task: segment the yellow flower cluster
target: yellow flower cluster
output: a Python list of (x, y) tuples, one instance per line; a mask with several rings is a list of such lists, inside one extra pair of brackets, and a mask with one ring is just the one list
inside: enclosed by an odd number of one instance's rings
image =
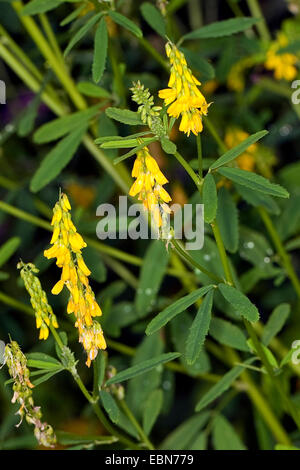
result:
[[(238, 167), (244, 170), (249, 171), (253, 171), (255, 167), (256, 162), (255, 155), (258, 149), (256, 142), (249, 147), (248, 147), (244, 153), (237, 157), (235, 161)], [(237, 128), (229, 128), (225, 135), (225, 142), (226, 146), (230, 149), (236, 146), (242, 142), (249, 137), (249, 134), (241, 129)]]
[(136, 179), (129, 192), (130, 196), (134, 196), (139, 195), (139, 198), (143, 203), (145, 209), (150, 211), (158, 228), (162, 226), (162, 212), (171, 213), (167, 203), (171, 201), (171, 197), (163, 187), (168, 181), (160, 170), (156, 160), (151, 156), (147, 147), (144, 147), (143, 149), (137, 152), (137, 157), (133, 165), (132, 176)]
[(166, 106), (170, 105), (167, 112), (171, 116), (175, 118), (182, 117), (179, 130), (185, 133), (189, 136), (192, 131), (196, 136), (203, 130), (202, 115), (207, 115), (209, 105), (198, 88), (201, 84), (192, 73), (187, 64), (184, 54), (178, 50), (176, 46), (169, 41), (166, 45), (166, 53), (169, 59), (171, 67), (171, 72), (168, 84), (168, 88), (159, 91), (159, 97), (163, 99)]
[(20, 270), (21, 268), (20, 275), (24, 282), (25, 287), (29, 294), (30, 298), (31, 304), (35, 312), (36, 320), (36, 325), (37, 329), (40, 329), (39, 339), (47, 339), (49, 335), (49, 325), (52, 324), (54, 328), (58, 328), (57, 320), (51, 306), (49, 305), (46, 293), (42, 289), (39, 279), (33, 274), (40, 272), (33, 263), (24, 264), (21, 260), (17, 266)]
[(266, 57), (265, 67), (269, 70), (274, 70), (274, 75), (275, 79), (279, 80), (283, 79), (289, 81), (293, 80), (297, 74), (297, 69), (294, 65), (299, 61), (296, 55), (290, 53), (286, 53), (278, 54), (278, 50), (287, 46), (289, 42), (287, 36), (282, 32), (278, 32), (277, 40), (273, 42), (270, 48), (267, 53), (267, 59)]
[(30, 381), (30, 373), (27, 364), (27, 360), (16, 341), (12, 341), (5, 346), (4, 358), (7, 365), (9, 373), (13, 380), (13, 387), (14, 394), (12, 399), (12, 403), (18, 403), (20, 407), (17, 413), (20, 415), (21, 423), (24, 416), (28, 423), (34, 425), (34, 434), (40, 445), (47, 447), (53, 447), (56, 442), (56, 437), (52, 427), (47, 423), (41, 421), (42, 417), (42, 413), (39, 406), (35, 406), (32, 395), (32, 389), (34, 386)]
[(52, 289), (52, 293), (56, 295), (60, 293), (65, 285), (69, 291), (70, 296), (67, 308), (68, 313), (74, 313), (76, 320), (75, 326), (79, 329), (79, 340), (82, 344), (88, 356), (86, 363), (89, 368), (92, 360), (96, 358), (99, 349), (106, 349), (106, 344), (100, 324), (93, 317), (101, 316), (102, 312), (96, 300), (88, 279), (90, 272), (83, 259), (81, 252), (82, 248), (86, 247), (86, 244), (74, 225), (69, 212), (71, 208), (68, 198), (65, 194), (61, 194), (59, 200), (54, 207), (52, 220), (53, 234), (51, 241), (52, 247), (44, 252), (45, 258), (57, 258), (56, 265), (62, 269), (61, 278)]

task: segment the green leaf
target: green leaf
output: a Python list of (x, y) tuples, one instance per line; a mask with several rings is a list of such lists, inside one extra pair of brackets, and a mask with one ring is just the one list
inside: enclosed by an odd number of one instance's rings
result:
[(62, 365), (57, 359), (47, 354), (38, 352), (34, 352), (26, 354), (26, 358), (29, 360), (41, 361), (44, 363), (49, 363), (53, 365), (59, 366), (61, 367)]
[(148, 2), (144, 2), (140, 7), (142, 15), (145, 20), (152, 28), (154, 30), (165, 39), (166, 33), (166, 27), (164, 18), (160, 12), (155, 6)]
[[(200, 411), (211, 403), (216, 399), (222, 395), (235, 381), (240, 375), (244, 369), (243, 365), (239, 365), (234, 367), (221, 378), (216, 384), (211, 387), (209, 391), (204, 394), (196, 406), (195, 410)], [(250, 363), (249, 361), (244, 362), (246, 364)], [(253, 361), (253, 359), (250, 360)]]
[(77, 31), (68, 44), (68, 45), (64, 52), (64, 56), (66, 57), (74, 46), (82, 39), (103, 15), (105, 13), (101, 12), (93, 16)]
[(180, 356), (180, 354), (176, 352), (172, 353), (165, 353), (153, 358), (142, 362), (123, 371), (118, 373), (112, 378), (107, 381), (105, 385), (110, 385), (115, 383), (119, 383), (130, 379), (137, 376), (145, 373), (163, 364), (174, 360)]
[(207, 448), (207, 441), (208, 437), (206, 432), (204, 431), (197, 435), (196, 437), (192, 444), (190, 445), (189, 450), (206, 450)]
[(217, 191), (215, 181), (213, 175), (208, 172), (204, 179), (203, 190), (204, 217), (205, 223), (211, 223), (215, 218), (217, 210)]
[(233, 181), (233, 182), (247, 187), (255, 191), (257, 191), (277, 197), (288, 198), (289, 194), (287, 190), (278, 184), (274, 184), (262, 176), (252, 172), (236, 168), (223, 167), (218, 169), (218, 173)]
[(60, 22), (60, 26), (64, 26), (68, 24), (77, 18), (80, 14), (86, 7), (83, 3), (82, 5), (77, 8), (68, 15)]
[(227, 419), (222, 415), (218, 415), (214, 420), (212, 432), (212, 437), (215, 450), (246, 450), (245, 446), (238, 435), (233, 427)]
[(193, 31), (183, 36), (181, 40), (202, 39), (215, 38), (227, 36), (241, 32), (246, 30), (250, 28), (258, 22), (258, 19), (247, 17), (241, 18), (234, 18), (209, 24)]
[(161, 443), (160, 449), (169, 450), (182, 450), (186, 449), (190, 450), (190, 446), (194, 439), (198, 436), (199, 432), (207, 422), (210, 416), (208, 412), (203, 412), (205, 413), (200, 413), (193, 416), (180, 425), (166, 437), (166, 439)]
[(190, 67), (200, 73), (202, 79), (204, 78), (208, 80), (214, 79), (215, 75), (215, 71), (211, 64), (205, 59), (197, 52), (191, 51), (189, 49), (180, 47), (180, 49), (184, 54)]
[(103, 389), (100, 393), (101, 403), (102, 401), (103, 406), (109, 417), (113, 423), (118, 423), (120, 412), (118, 407), (112, 395)]
[(209, 334), (217, 341), (221, 344), (237, 349), (241, 351), (249, 352), (249, 348), (248, 348), (245, 335), (239, 327), (223, 319), (214, 317), (211, 321), (210, 325)]
[(242, 316), (246, 319), (251, 322), (255, 322), (259, 320), (259, 313), (256, 307), (244, 294), (233, 287), (225, 284), (219, 284), (218, 287), (220, 291), (223, 296), (232, 306), (238, 315)]
[(282, 303), (275, 308), (272, 312), (263, 330), (262, 341), (266, 347), (270, 342), (279, 332), (282, 329), (288, 318), (290, 313), (290, 305), (286, 303)]
[(165, 271), (168, 265), (169, 255), (164, 244), (160, 239), (152, 242), (148, 249), (144, 258), (142, 267), (141, 269), (139, 283), (135, 298), (135, 306), (138, 314), (141, 318), (147, 315), (155, 301), (156, 296), (158, 292), (164, 276)]
[(142, 144), (145, 146), (152, 142), (155, 139), (150, 137), (136, 138), (120, 139), (117, 135), (115, 139), (114, 137), (111, 141), (106, 139), (106, 141), (101, 144), (101, 148), (109, 149), (114, 148), (133, 148)]
[(177, 315), (185, 310), (193, 304), (200, 298), (202, 297), (214, 287), (213, 285), (209, 285), (198, 289), (187, 295), (181, 298), (169, 306), (157, 315), (148, 325), (146, 329), (146, 334), (150, 335), (157, 331), (165, 325)]
[(41, 13), (44, 13), (53, 9), (57, 7), (62, 4), (62, 0), (31, 0), (27, 5), (22, 8), (21, 13), (23, 16), (28, 15), (33, 15)]
[(139, 38), (143, 37), (143, 34), (140, 28), (133, 22), (123, 15), (117, 12), (113, 11), (109, 11), (109, 15), (112, 19), (113, 21), (126, 29), (132, 33), (137, 37)]
[(18, 248), (20, 244), (21, 240), (19, 237), (13, 237), (6, 241), (0, 248), (0, 267), (4, 265), (9, 258), (13, 255)]
[(280, 213), (280, 209), (278, 205), (272, 197), (268, 195), (254, 191), (244, 186), (241, 186), (237, 184), (235, 186), (238, 192), (245, 201), (255, 207), (264, 207), (268, 212), (272, 214), (279, 215)]
[(53, 120), (49, 123), (42, 125), (35, 133), (33, 138), (34, 142), (39, 144), (46, 143), (56, 140), (72, 131), (76, 128), (81, 127), (91, 119), (96, 116), (97, 113), (99, 113), (99, 104), (96, 105), (85, 110), (76, 112), (69, 115), (58, 118)]
[(107, 53), (108, 41), (108, 35), (106, 23), (105, 18), (102, 18), (97, 28), (95, 36), (94, 47), (94, 51), (92, 69), (93, 82), (97, 83), (101, 80), (103, 73), (105, 69)]
[(94, 370), (94, 393), (96, 397), (98, 393), (98, 392), (101, 388), (105, 377), (106, 363), (106, 358), (105, 353), (102, 351), (97, 354), (97, 357), (93, 360)]
[(177, 150), (176, 144), (175, 144), (172, 142), (166, 137), (162, 137), (160, 141), (161, 143), (162, 149), (168, 154), (175, 154)]
[(32, 382), (34, 386), (37, 386), (44, 382), (48, 381), (51, 378), (55, 375), (65, 369), (62, 367), (60, 368), (59, 368), (54, 371), (48, 372), (44, 374), (39, 378), (35, 380)]
[(210, 168), (211, 170), (216, 169), (227, 164), (245, 152), (247, 148), (248, 148), (263, 137), (268, 134), (268, 131), (264, 130), (259, 132), (258, 132), (250, 136), (242, 142), (228, 151), (219, 158), (212, 164)]
[(109, 117), (122, 123), (130, 125), (141, 125), (143, 124), (140, 118), (140, 114), (126, 109), (122, 109), (113, 107), (108, 107), (105, 111), (108, 117)]
[(216, 220), (220, 230), (223, 242), (227, 251), (231, 253), (235, 253), (238, 249), (239, 243), (239, 234), (238, 215), (238, 211), (235, 203), (230, 193), (225, 187), (221, 187), (218, 193), (218, 207)]
[(162, 408), (163, 402), (163, 394), (162, 390), (158, 389), (152, 392), (149, 396), (144, 406), (143, 419), (143, 428), (146, 434), (149, 435), (159, 415)]
[(199, 308), (196, 316), (191, 326), (189, 334), (186, 345), (186, 357), (188, 364), (192, 364), (196, 361), (199, 356), (207, 334), (209, 329), (213, 299), (214, 290), (210, 290), (205, 297), (201, 304)]
[(87, 129), (87, 125), (80, 128), (79, 127), (59, 142), (47, 155), (43, 160), (33, 177), (30, 184), (30, 188), (32, 192), (37, 192), (40, 190), (60, 174), (63, 169), (71, 160), (79, 146), (83, 137)]
[(82, 82), (78, 83), (77, 88), (80, 92), (86, 96), (100, 98), (109, 98), (112, 96), (111, 95), (108, 91), (101, 87), (92, 83), (88, 82)]
[(115, 165), (121, 162), (137, 153), (138, 151), (143, 149), (144, 148), (146, 143), (149, 144), (157, 141), (157, 139), (155, 138), (149, 138), (151, 139), (146, 138), (145, 139), (141, 139), (142, 141), (142, 143), (128, 152), (113, 160), (115, 161), (113, 161), (114, 165)]

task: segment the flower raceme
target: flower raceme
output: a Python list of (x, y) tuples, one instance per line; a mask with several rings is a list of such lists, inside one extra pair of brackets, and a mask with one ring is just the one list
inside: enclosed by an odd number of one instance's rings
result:
[(96, 358), (99, 349), (106, 349), (106, 344), (100, 324), (93, 318), (102, 315), (101, 309), (96, 301), (88, 279), (90, 272), (83, 259), (81, 252), (82, 248), (87, 246), (83, 239), (72, 222), (70, 214), (71, 207), (68, 199), (65, 194), (61, 194), (59, 200), (56, 204), (53, 210), (53, 217), (51, 223), (53, 227), (53, 235), (50, 243), (53, 246), (44, 252), (45, 258), (57, 258), (56, 265), (62, 269), (61, 279), (53, 286), (52, 293), (55, 295), (59, 294), (65, 285), (70, 294), (67, 310), (68, 313), (74, 313), (76, 320), (75, 326), (79, 329), (79, 340), (83, 345), (88, 357), (86, 363), (89, 368), (92, 360)]
[(171, 72), (168, 84), (168, 88), (159, 91), (159, 97), (163, 99), (166, 106), (169, 106), (167, 111), (169, 115), (177, 119), (181, 114), (181, 121), (179, 130), (185, 133), (189, 136), (192, 131), (196, 136), (203, 130), (202, 115), (207, 115), (209, 104), (207, 104), (206, 99), (200, 91), (198, 87), (201, 83), (196, 78), (188, 67), (184, 54), (178, 50), (176, 46), (169, 41), (166, 45), (166, 53), (169, 59), (171, 67)]
[(273, 42), (270, 48), (267, 53), (267, 59), (266, 57), (265, 67), (269, 70), (274, 70), (274, 76), (277, 81), (283, 79), (289, 81), (293, 80), (297, 75), (297, 69), (295, 65), (298, 61), (298, 57), (293, 54), (289, 53), (278, 53), (279, 49), (283, 48), (287, 46), (289, 42), (287, 36), (282, 32), (278, 32), (277, 40)]
[(56, 437), (52, 427), (45, 422), (41, 422), (42, 414), (40, 407), (35, 405), (32, 396), (32, 389), (34, 386), (30, 381), (30, 373), (27, 364), (27, 360), (16, 341), (11, 341), (5, 346), (4, 360), (8, 367), (9, 373), (13, 380), (13, 387), (14, 394), (12, 399), (12, 403), (18, 403), (20, 407), (17, 413), (21, 418), (21, 423), (24, 417), (28, 423), (34, 425), (34, 434), (40, 445), (47, 447), (52, 447), (56, 442)]
[(130, 189), (129, 194), (133, 197), (139, 195), (137, 198), (143, 202), (144, 209), (150, 211), (158, 228), (162, 227), (163, 221), (162, 215), (165, 213), (170, 213), (170, 209), (167, 203), (171, 201), (171, 197), (163, 187), (168, 181), (160, 170), (156, 160), (151, 156), (147, 147), (144, 147), (143, 149), (137, 152), (137, 157), (133, 165), (132, 176), (136, 179)]
[(31, 304), (35, 312), (36, 320), (36, 325), (37, 329), (40, 329), (39, 339), (47, 339), (49, 335), (49, 326), (51, 323), (54, 328), (58, 328), (57, 320), (51, 306), (49, 305), (46, 293), (42, 290), (41, 284), (37, 276), (33, 274), (40, 272), (33, 263), (24, 264), (21, 260), (17, 266), (20, 270), (20, 275), (24, 282), (25, 287), (30, 296)]

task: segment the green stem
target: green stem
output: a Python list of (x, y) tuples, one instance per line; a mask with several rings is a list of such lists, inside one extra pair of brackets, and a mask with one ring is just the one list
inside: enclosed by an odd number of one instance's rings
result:
[(188, 163), (181, 155), (178, 151), (174, 155), (177, 160), (183, 167), (192, 179), (194, 182), (198, 190), (202, 185), (202, 183), (201, 181), (195, 172)]
[(204, 267), (194, 260), (179, 244), (176, 239), (172, 239), (171, 242), (178, 254), (186, 261), (195, 268), (200, 270), (202, 273), (206, 275), (213, 280), (218, 283), (223, 282), (223, 280), (213, 273), (209, 271)]
[(197, 148), (198, 162), (198, 168), (199, 176), (202, 180), (203, 176), (203, 169), (202, 152), (202, 148), (200, 132), (196, 137)]
[(252, 16), (255, 18), (259, 19), (258, 23), (256, 25), (258, 31), (262, 40), (267, 41), (271, 41), (271, 36), (268, 27), (258, 0), (247, 0), (248, 6)]
[(224, 271), (227, 282), (231, 285), (234, 285), (234, 282), (232, 276), (229, 262), (224, 245), (221, 235), (220, 230), (215, 220), (211, 225), (216, 243), (218, 248), (219, 253)]
[(78, 91), (72, 78), (68, 74), (65, 67), (56, 57), (44, 36), (31, 16), (22, 15), (23, 1), (13, 1), (12, 5), (18, 15), (21, 22), (24, 26), (28, 33), (36, 44), (43, 56), (47, 59), (49, 64), (59, 79), (75, 105), (79, 109), (85, 109), (87, 106), (86, 102), (82, 96)]
[(160, 53), (152, 46), (148, 40), (143, 37), (141, 38), (139, 38), (139, 42), (142, 47), (162, 66), (164, 70), (169, 71), (169, 66), (168, 64)]
[(131, 422), (138, 432), (142, 441), (143, 441), (150, 451), (151, 450), (155, 450), (154, 446), (153, 445), (147, 436), (137, 420), (129, 408), (125, 400), (119, 400), (120, 405), (123, 410)]
[(52, 48), (54, 53), (55, 53), (57, 58), (61, 63), (64, 68), (64, 58), (63, 56), (55, 35), (53, 31), (50, 23), (46, 14), (43, 13), (39, 15), (40, 21), (46, 35)]
[(258, 211), (263, 221), (265, 226), (276, 249), (279, 256), (280, 256), (282, 264), (286, 271), (288, 275), (300, 300), (300, 282), (292, 264), (289, 254), (286, 251), (284, 246), (268, 213), (264, 208), (260, 207)]

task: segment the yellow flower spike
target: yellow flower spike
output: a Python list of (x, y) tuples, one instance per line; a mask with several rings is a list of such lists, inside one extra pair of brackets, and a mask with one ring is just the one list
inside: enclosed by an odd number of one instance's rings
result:
[(51, 323), (56, 328), (58, 328), (57, 320), (53, 312), (52, 307), (48, 303), (47, 294), (43, 291), (39, 280), (35, 273), (38, 273), (38, 269), (32, 263), (24, 264), (21, 260), (17, 266), (20, 270), (20, 275), (24, 282), (25, 287), (30, 296), (30, 301), (35, 313), (36, 323), (36, 328), (40, 329), (39, 338), (42, 339), (47, 339), (49, 334), (48, 327)]
[[(59, 294), (65, 285), (69, 291), (70, 295), (67, 307), (67, 314), (74, 313), (76, 320), (75, 325), (79, 333), (79, 340), (82, 344), (88, 356), (87, 366), (90, 366), (91, 362), (97, 355), (99, 349), (105, 349), (106, 345), (102, 330), (99, 324), (91, 318), (102, 314), (101, 310), (97, 303), (93, 292), (89, 284), (88, 277), (91, 273), (84, 261), (82, 255), (81, 250), (87, 246), (80, 234), (77, 231), (71, 219), (70, 213), (71, 207), (69, 200), (65, 194), (61, 194), (59, 199), (54, 208), (54, 232), (51, 241), (52, 247), (44, 253), (47, 258), (56, 258), (56, 265), (62, 269), (61, 279), (56, 283), (52, 289), (52, 294)], [(52, 324), (55, 324), (56, 319), (52, 318)], [(100, 342), (97, 335), (103, 336)], [(56, 213), (61, 213), (61, 216), (57, 216)], [(88, 300), (92, 298), (92, 303)], [(43, 336), (47, 333), (44, 331)]]
[(144, 147), (143, 149), (137, 152), (137, 156), (132, 172), (135, 176), (136, 180), (131, 187), (129, 194), (134, 197), (138, 195), (138, 199), (143, 202), (144, 209), (150, 211), (155, 223), (159, 229), (162, 225), (161, 213), (165, 212), (161, 205), (171, 201), (171, 197), (162, 186), (168, 182), (168, 181), (160, 170), (156, 160), (151, 156), (147, 147)]
[(203, 131), (202, 119), (202, 115), (206, 115), (209, 107), (203, 95), (197, 87), (202, 84), (193, 75), (191, 71), (187, 66), (187, 63), (183, 53), (179, 51), (173, 43), (169, 42), (166, 45), (166, 52), (171, 65), (171, 69), (170, 78), (168, 84), (168, 89), (159, 90), (159, 97), (164, 100), (166, 106), (169, 106), (167, 111), (169, 115), (177, 119), (181, 115), (182, 118), (179, 130), (185, 133), (189, 136), (192, 131), (196, 135)]

